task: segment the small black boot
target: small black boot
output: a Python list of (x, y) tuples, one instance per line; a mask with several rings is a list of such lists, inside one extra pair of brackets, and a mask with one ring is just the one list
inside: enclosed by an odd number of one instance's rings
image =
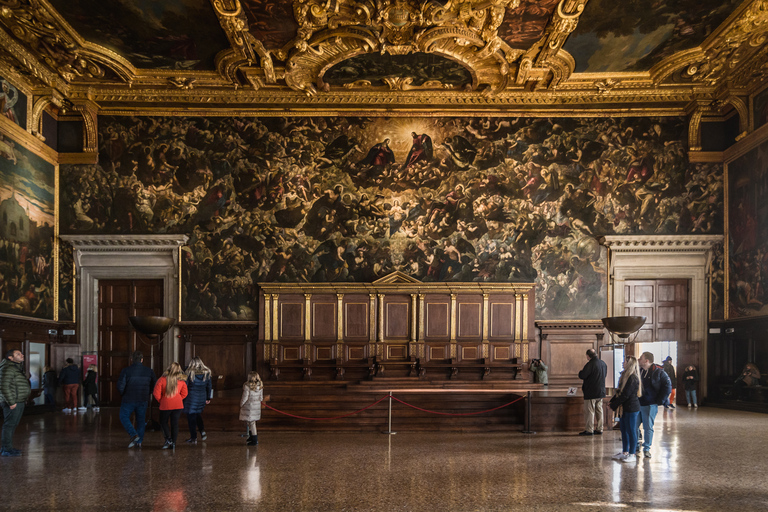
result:
[(256, 440), (256, 436), (252, 435), (249, 435), (249, 436), (246, 443), (247, 446), (252, 446), (257, 444)]

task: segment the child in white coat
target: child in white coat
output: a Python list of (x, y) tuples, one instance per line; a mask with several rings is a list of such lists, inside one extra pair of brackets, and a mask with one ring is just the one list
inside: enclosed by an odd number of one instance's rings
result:
[(269, 401), (269, 395), (265, 398), (263, 394), (263, 383), (258, 373), (254, 371), (249, 373), (247, 382), (243, 386), (243, 392), (240, 404), (240, 411), (239, 420), (247, 422), (249, 436), (246, 445), (251, 446), (258, 444), (256, 422), (260, 419), (262, 402)]

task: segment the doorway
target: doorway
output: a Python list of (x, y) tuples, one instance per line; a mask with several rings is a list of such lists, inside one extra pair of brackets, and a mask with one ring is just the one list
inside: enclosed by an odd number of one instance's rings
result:
[(162, 315), (163, 307), (163, 279), (140, 280), (136, 279), (99, 279), (98, 310), (99, 314), (98, 337), (99, 397), (102, 405), (119, 405), (121, 400), (117, 387), (117, 381), (122, 370), (130, 365), (130, 355), (137, 350), (144, 352), (144, 364), (152, 368), (157, 375), (163, 372), (163, 355), (161, 347), (150, 345), (148, 340), (129, 326), (129, 316)]

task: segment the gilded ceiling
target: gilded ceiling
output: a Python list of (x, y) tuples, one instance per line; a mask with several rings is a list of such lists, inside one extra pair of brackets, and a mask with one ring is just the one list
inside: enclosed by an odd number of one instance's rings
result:
[(630, 112), (718, 115), (731, 108), (745, 109), (745, 98), (760, 87), (768, 71), (768, 0), (395, 0), (0, 0), (0, 75), (17, 80), (37, 101), (44, 97), (56, 106), (69, 102), (83, 110), (114, 113), (139, 111), (250, 112), (395, 110), (529, 113)]

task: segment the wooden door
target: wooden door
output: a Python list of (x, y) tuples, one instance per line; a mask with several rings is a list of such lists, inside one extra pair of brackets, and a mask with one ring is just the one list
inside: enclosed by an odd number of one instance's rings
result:
[(163, 280), (99, 280), (99, 344), (98, 353), (99, 375), (99, 396), (102, 405), (119, 405), (121, 400), (117, 388), (117, 381), (122, 370), (130, 364), (130, 356), (136, 350), (141, 350), (144, 354), (144, 364), (150, 367), (159, 375), (163, 371), (162, 347), (151, 345), (150, 340), (135, 331), (129, 324), (129, 316), (163, 315)]
[(626, 280), (624, 288), (624, 297), (625, 309), (623, 314), (629, 316), (646, 316), (646, 322), (639, 332), (635, 342), (673, 341), (684, 342), (688, 340), (689, 308), (689, 284), (687, 279), (659, 279), (657, 280)]

